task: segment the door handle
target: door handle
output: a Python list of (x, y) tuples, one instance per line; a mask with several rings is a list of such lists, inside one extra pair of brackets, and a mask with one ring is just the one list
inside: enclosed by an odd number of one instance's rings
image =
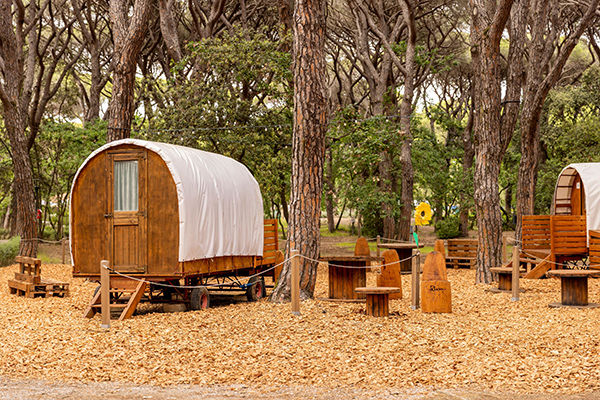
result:
[(108, 213), (103, 215), (105, 216), (103, 217), (107, 218), (111, 218), (112, 216), (112, 214), (110, 213)]

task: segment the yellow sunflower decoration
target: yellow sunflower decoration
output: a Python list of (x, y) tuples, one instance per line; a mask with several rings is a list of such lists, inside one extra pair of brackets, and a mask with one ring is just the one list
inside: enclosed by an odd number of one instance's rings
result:
[(415, 210), (415, 225), (420, 226), (428, 225), (432, 217), (432, 211), (430, 205), (422, 201)]

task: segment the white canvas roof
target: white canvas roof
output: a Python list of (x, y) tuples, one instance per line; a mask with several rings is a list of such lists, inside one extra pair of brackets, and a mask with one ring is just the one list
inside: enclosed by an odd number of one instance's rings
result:
[[(106, 149), (124, 144), (136, 145), (150, 150), (158, 154), (165, 162), (172, 176), (176, 186), (179, 210), (179, 262), (223, 256), (262, 256), (264, 236), (263, 203), (258, 183), (247, 168), (242, 164), (226, 156), (176, 145), (133, 139), (124, 139), (108, 143), (96, 150), (83, 162), (74, 178), (73, 185), (83, 167), (95, 156)], [(151, 202), (152, 193), (147, 194)]]
[(600, 229), (600, 163), (577, 163), (571, 164), (564, 168), (558, 177), (555, 189), (553, 205), (553, 214), (561, 214), (570, 213), (570, 209), (560, 204), (570, 203), (572, 184), (578, 173), (583, 184), (585, 196), (586, 216), (587, 230), (596, 230)]

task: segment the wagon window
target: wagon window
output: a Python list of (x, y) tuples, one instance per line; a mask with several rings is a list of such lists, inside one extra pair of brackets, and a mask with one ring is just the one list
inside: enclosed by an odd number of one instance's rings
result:
[(134, 161), (116, 161), (114, 165), (114, 211), (138, 211), (138, 161), (132, 160)]

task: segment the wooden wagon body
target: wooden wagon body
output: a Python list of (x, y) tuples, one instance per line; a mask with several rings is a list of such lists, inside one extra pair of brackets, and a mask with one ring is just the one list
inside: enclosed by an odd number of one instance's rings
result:
[[(159, 281), (185, 278), (221, 275), (243, 270), (249, 272), (274, 263), (274, 253), (278, 248), (276, 222), (268, 219), (262, 227), (262, 198), (259, 211), (255, 208), (249, 211), (260, 214), (260, 227), (256, 226), (256, 218), (252, 219), (254, 226), (252, 234), (261, 238), (250, 238), (252, 246), (245, 252), (255, 254), (227, 254), (191, 259), (181, 259), (181, 236), (186, 233), (181, 226), (183, 216), (179, 208), (181, 203), (172, 170), (166, 163), (172, 161), (152, 150), (156, 144), (162, 148), (168, 145), (130, 139), (105, 146), (90, 157), (79, 170), (73, 185), (71, 196), (71, 251), (74, 276), (99, 279), (101, 260), (107, 259), (114, 270), (124, 274)], [(203, 242), (215, 238), (198, 236), (187, 240)], [(256, 193), (242, 194), (245, 202), (250, 202)], [(259, 190), (255, 181), (246, 187)], [(218, 228), (214, 227), (217, 235), (228, 234)], [(206, 208), (206, 204), (191, 204), (199, 209)], [(130, 199), (123, 200), (123, 192), (129, 192)], [(234, 210), (230, 212), (244, 213), (248, 210)], [(245, 168), (240, 164), (236, 168), (243, 172)], [(193, 185), (197, 183), (186, 181), (183, 185)], [(255, 243), (259, 243), (263, 246), (258, 251)], [(207, 153), (192, 149), (186, 149), (193, 152)], [(135, 166), (131, 171), (125, 170), (129, 166)], [(252, 176), (247, 172), (246, 181)], [(223, 213), (224, 209), (214, 210)]]
[[(257, 183), (245, 166), (227, 157), (179, 146), (131, 139), (106, 144), (90, 155), (76, 174), (71, 192), (70, 227), (70, 243), (74, 277), (82, 277), (100, 281), (100, 260), (108, 260), (111, 269), (110, 284), (111, 301), (122, 301), (114, 307), (126, 306), (120, 318), (129, 318), (139, 301), (180, 302), (191, 304), (192, 308), (206, 308), (208, 295), (207, 288), (223, 290), (244, 290), (251, 301), (264, 296), (265, 285), (262, 277), (252, 277), (250, 283), (242, 283), (238, 278), (266, 272), (276, 263), (278, 246), (277, 224), (275, 220), (264, 220), (261, 194)], [(92, 300), (85, 315), (92, 316), (99, 305), (99, 292)]]

